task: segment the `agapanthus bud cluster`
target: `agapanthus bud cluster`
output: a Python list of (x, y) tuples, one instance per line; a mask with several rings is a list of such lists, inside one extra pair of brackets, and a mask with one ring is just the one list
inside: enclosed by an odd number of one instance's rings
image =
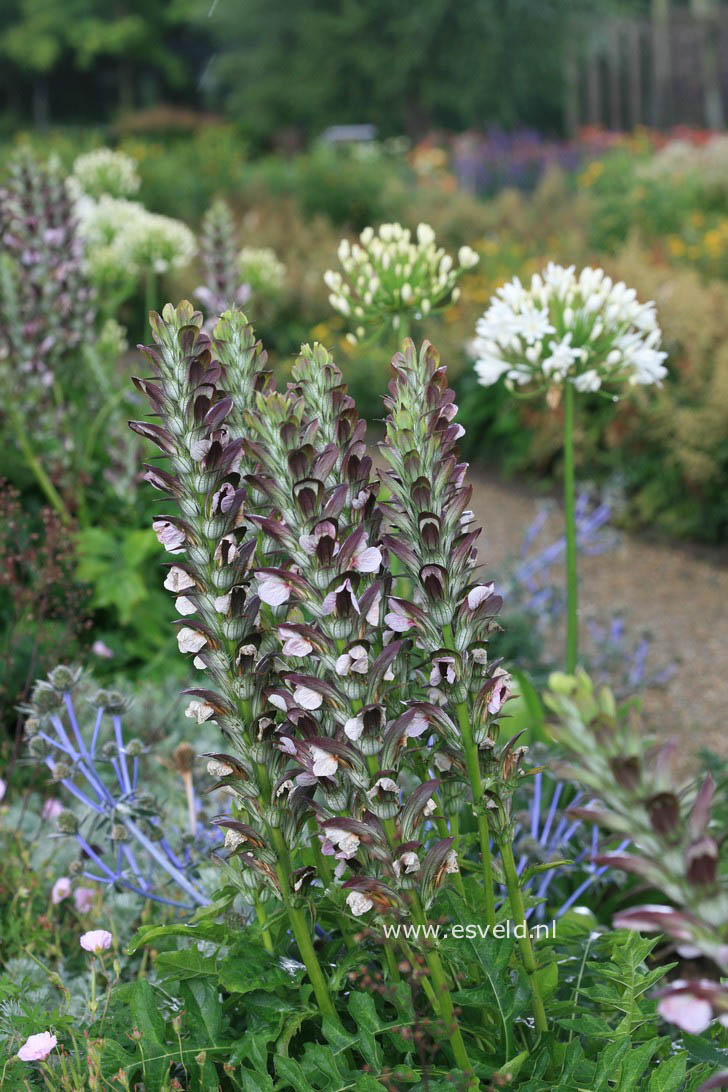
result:
[(142, 789), (141, 763), (146, 750), (140, 740), (126, 740), (122, 721), (127, 704), (119, 692), (100, 690), (87, 701), (76, 693), (82, 678), (80, 670), (61, 665), (36, 684), (27, 711), (26, 734), (30, 739), (29, 752), (46, 766), (52, 779), (65, 791), (74, 810), (61, 811), (57, 818), (58, 834), (75, 837), (81, 854), (75, 874), (105, 885), (120, 886), (157, 901), (183, 907), (206, 905), (209, 901), (196, 873), (211, 847), (208, 835), (201, 824), (191, 838), (182, 839), (152, 795)]
[(355, 342), (373, 329), (388, 325), (397, 330), (406, 316), (421, 318), (456, 300), (460, 291), (457, 282), (463, 273), (477, 264), (478, 256), (469, 246), (461, 247), (455, 260), (436, 244), (435, 233), (427, 223), (419, 224), (414, 235), (399, 223), (384, 223), (376, 230), (366, 227), (354, 244), (343, 238), (339, 246), (338, 255), (344, 274), (329, 269), (323, 276), (330, 293), (329, 299), (333, 308), (348, 318), (353, 330), (349, 338)]
[(79, 232), (73, 203), (67, 191), (60, 165), (52, 159), (44, 164), (25, 151), (10, 161), (6, 184), (0, 191), (0, 232), (3, 254), (0, 264), (0, 368), (6, 371), (16, 393), (20, 382), (26, 395), (34, 390), (39, 396), (53, 384), (56, 369), (63, 360), (89, 338), (96, 314), (94, 296), (85, 272), (83, 245)]
[(199, 241), (200, 258), (204, 274), (204, 283), (196, 289), (195, 295), (200, 301), (214, 324), (223, 312), (237, 305), (243, 305), (250, 296), (250, 286), (242, 282), (238, 268), (238, 257), (235, 226), (230, 208), (224, 200), (220, 198), (214, 201), (203, 217)]
[(136, 162), (132, 157), (122, 152), (107, 147), (103, 147), (78, 156), (74, 162), (70, 181), (82, 193), (95, 200), (105, 195), (117, 198), (126, 198), (138, 192), (141, 182)]
[[(490, 584), (477, 579), (464, 464), (456, 459), (456, 407), (434, 351), (426, 345), (419, 357), (411, 343), (394, 362), (385, 453), (392, 467), (387, 483), (394, 499), (381, 505), (364, 428), (331, 355), (321, 346), (303, 347), (286, 391), (275, 391), (259, 346), (240, 311), (226, 314), (210, 338), (202, 331), (202, 316), (185, 303), (154, 320), (153, 379), (136, 380), (161, 422), (133, 424), (168, 456), (170, 469), (148, 466), (147, 479), (177, 502), (179, 514), (158, 516), (154, 530), (173, 558), (164, 585), (177, 597), (179, 646), (208, 677), (208, 684), (191, 689), (190, 717), (217, 720), (232, 749), (211, 755), (210, 772), (234, 800), (233, 815), (219, 819), (232, 854), (240, 857), (246, 877), (287, 898), (316, 877), (316, 869), (289, 873), (292, 891), (281, 891), (280, 855), (282, 844), (293, 860), (313, 840), (344, 886), (351, 913), (397, 912), (414, 884), (426, 905), (445, 876), (457, 870), (456, 847), (440, 808), (441, 773), (461, 799), (467, 778), (458, 718), (467, 710), (482, 748), (491, 791), (517, 777), (522, 754), (511, 742), (498, 750), (496, 720), (510, 692), (510, 677), (496, 664), (489, 664), (485, 647), (491, 620), (501, 603)], [(394, 581), (391, 562), (406, 570), (410, 582)], [(435, 831), (424, 821), (437, 812), (441, 818)]]
[(564, 267), (550, 262), (542, 272), (534, 274), (528, 286), (517, 278), (499, 288), (476, 327), (476, 337), (471, 346), (480, 383), (489, 387), (503, 376), (509, 388), (533, 387), (547, 389), (570, 383), (581, 392), (593, 392), (625, 382), (631, 385), (659, 385), (668, 372), (663, 364), (667, 354), (660, 349), (661, 335), (653, 302), (639, 303), (634, 290), (608, 277), (602, 269), (586, 267), (577, 275), (574, 266)]
[[(683, 958), (707, 957), (724, 976), (728, 970), (728, 881), (720, 861), (722, 832), (712, 814), (715, 783), (709, 774), (697, 784), (680, 780), (676, 772), (676, 746), (670, 742), (655, 748), (636, 719), (619, 715), (612, 695), (605, 687), (596, 695), (591, 682), (582, 670), (575, 676), (552, 676), (547, 705), (558, 716), (552, 734), (568, 750), (569, 762), (561, 771), (595, 794), (593, 804), (573, 810), (578, 817), (598, 823), (602, 830), (630, 838), (628, 848), (596, 856), (596, 862), (631, 874), (665, 901), (629, 907), (615, 915), (615, 926), (665, 934)], [(672, 983), (662, 994), (661, 1012), (687, 1030), (692, 1031), (689, 999), (711, 1003), (713, 1016), (724, 1019), (728, 1012), (728, 989), (713, 981), (706, 993), (704, 981)], [(698, 1011), (704, 1013), (706, 1005), (698, 1005)]]

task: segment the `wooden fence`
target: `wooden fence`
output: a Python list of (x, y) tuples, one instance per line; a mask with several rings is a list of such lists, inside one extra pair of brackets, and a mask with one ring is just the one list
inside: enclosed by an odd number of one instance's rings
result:
[(685, 10), (672, 11), (667, 18), (619, 19), (575, 26), (570, 57), (567, 61), (567, 94), (565, 106), (567, 126), (572, 133), (583, 125), (597, 125), (616, 130), (630, 129), (640, 125), (663, 128), (679, 125), (717, 129), (723, 128), (728, 114), (728, 9), (721, 9), (702, 17)]

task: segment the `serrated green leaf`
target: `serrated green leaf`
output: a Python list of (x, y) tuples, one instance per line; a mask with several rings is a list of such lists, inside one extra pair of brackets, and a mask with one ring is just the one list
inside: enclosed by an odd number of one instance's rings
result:
[(334, 1054), (342, 1054), (357, 1042), (357, 1037), (345, 1031), (339, 1022), (334, 1020), (329, 1017), (324, 1017), (322, 1024), (322, 1033)]
[(181, 983), (179, 989), (180, 997), (184, 1004), (185, 1018), (190, 1027), (203, 1044), (209, 1045), (218, 1044), (220, 1039), (222, 1016), (222, 1008), (219, 998), (217, 984), (207, 979), (196, 979)]
[(195, 948), (186, 948), (178, 950), (158, 953), (155, 962), (155, 966), (158, 972), (166, 977), (184, 980), (216, 975), (217, 969), (217, 956), (204, 955)]
[(666, 1059), (658, 1064), (650, 1078), (648, 1086), (648, 1092), (677, 1092), (681, 1089), (686, 1072), (688, 1056), (686, 1052), (682, 1052)]
[(227, 938), (227, 932), (224, 926), (211, 922), (202, 922), (194, 927), (182, 924), (176, 924), (157, 926), (149, 926), (141, 928), (130, 941), (127, 947), (127, 953), (133, 955), (141, 946), (156, 940), (171, 936), (183, 936), (193, 941), (206, 940), (222, 943)]
[(383, 1049), (377, 1041), (376, 1036), (386, 1030), (386, 1026), (379, 1017), (373, 997), (360, 991), (355, 991), (350, 995), (348, 1009), (357, 1028), (361, 1048), (374, 1073), (378, 1074), (381, 1069), (383, 1058)]
[(630, 1040), (625, 1037), (609, 1044), (603, 1049), (597, 1063), (593, 1092), (598, 1092), (609, 1087), (609, 1081), (613, 1080), (618, 1069), (630, 1047)]
[(643, 1086), (643, 1078), (654, 1054), (661, 1045), (660, 1040), (655, 1038), (639, 1045), (628, 1051), (622, 1062), (619, 1086), (620, 1092), (630, 1092)]
[(288, 1082), (284, 1087), (292, 1089), (295, 1092), (316, 1092), (308, 1081), (300, 1064), (292, 1058), (276, 1055), (274, 1062), (277, 1076), (282, 1080)]

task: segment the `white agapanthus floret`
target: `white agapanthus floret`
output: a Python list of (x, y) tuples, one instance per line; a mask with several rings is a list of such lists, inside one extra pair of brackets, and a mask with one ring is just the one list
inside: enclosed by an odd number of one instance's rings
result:
[(361, 232), (358, 243), (351, 245), (347, 239), (340, 242), (337, 253), (344, 274), (327, 269), (323, 279), (331, 294), (329, 299), (333, 308), (345, 316), (354, 316), (357, 320), (355, 332), (348, 336), (354, 342), (363, 335), (367, 327), (376, 327), (386, 323), (399, 330), (402, 314), (409, 313), (421, 318), (449, 301), (458, 299), (459, 290), (455, 283), (463, 273), (478, 263), (478, 255), (470, 246), (461, 246), (456, 261), (436, 244), (435, 232), (429, 224), (420, 223), (413, 234), (399, 223), (384, 223), (376, 230), (369, 226)]
[(92, 198), (98, 198), (105, 195), (115, 198), (124, 198), (136, 193), (140, 187), (141, 181), (137, 171), (136, 161), (125, 153), (104, 147), (79, 156), (74, 162), (72, 176), (80, 191)]
[(550, 263), (543, 272), (534, 274), (528, 286), (516, 278), (499, 288), (483, 316), (476, 323), (476, 337), (470, 346), (480, 384), (490, 386), (504, 376), (507, 387), (534, 385), (554, 387), (570, 381), (579, 392), (597, 392), (604, 384), (625, 381), (632, 385), (660, 384), (668, 372), (664, 365), (667, 354), (659, 348), (661, 335), (653, 302), (640, 303), (635, 291), (622, 282), (614, 282), (603, 269), (588, 267), (577, 273), (575, 268)]
[(276, 295), (282, 288), (286, 273), (286, 267), (279, 259), (273, 249), (266, 247), (243, 247), (238, 256), (238, 268), (241, 279), (250, 286), (253, 296), (261, 296)]

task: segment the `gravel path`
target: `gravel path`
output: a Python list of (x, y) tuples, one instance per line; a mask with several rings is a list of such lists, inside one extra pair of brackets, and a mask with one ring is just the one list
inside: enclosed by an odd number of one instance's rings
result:
[[(645, 691), (643, 707), (651, 725), (662, 735), (675, 737), (692, 753), (704, 745), (728, 757), (728, 736), (725, 711), (728, 707), (728, 550), (713, 550), (676, 544), (660, 545), (622, 534), (614, 551), (584, 559), (580, 562), (582, 615), (607, 620), (614, 612), (623, 615), (626, 628), (636, 635), (648, 630), (652, 639), (649, 661), (654, 671), (675, 663), (674, 675), (662, 686)], [(496, 570), (518, 550), (524, 532), (537, 513), (542, 500), (519, 484), (497, 480), (474, 470), (471, 479), (474, 485), (473, 508), (484, 529), (479, 552), (487, 570)], [(559, 510), (555, 510), (546, 527), (554, 534), (543, 537), (544, 545), (562, 534)]]

